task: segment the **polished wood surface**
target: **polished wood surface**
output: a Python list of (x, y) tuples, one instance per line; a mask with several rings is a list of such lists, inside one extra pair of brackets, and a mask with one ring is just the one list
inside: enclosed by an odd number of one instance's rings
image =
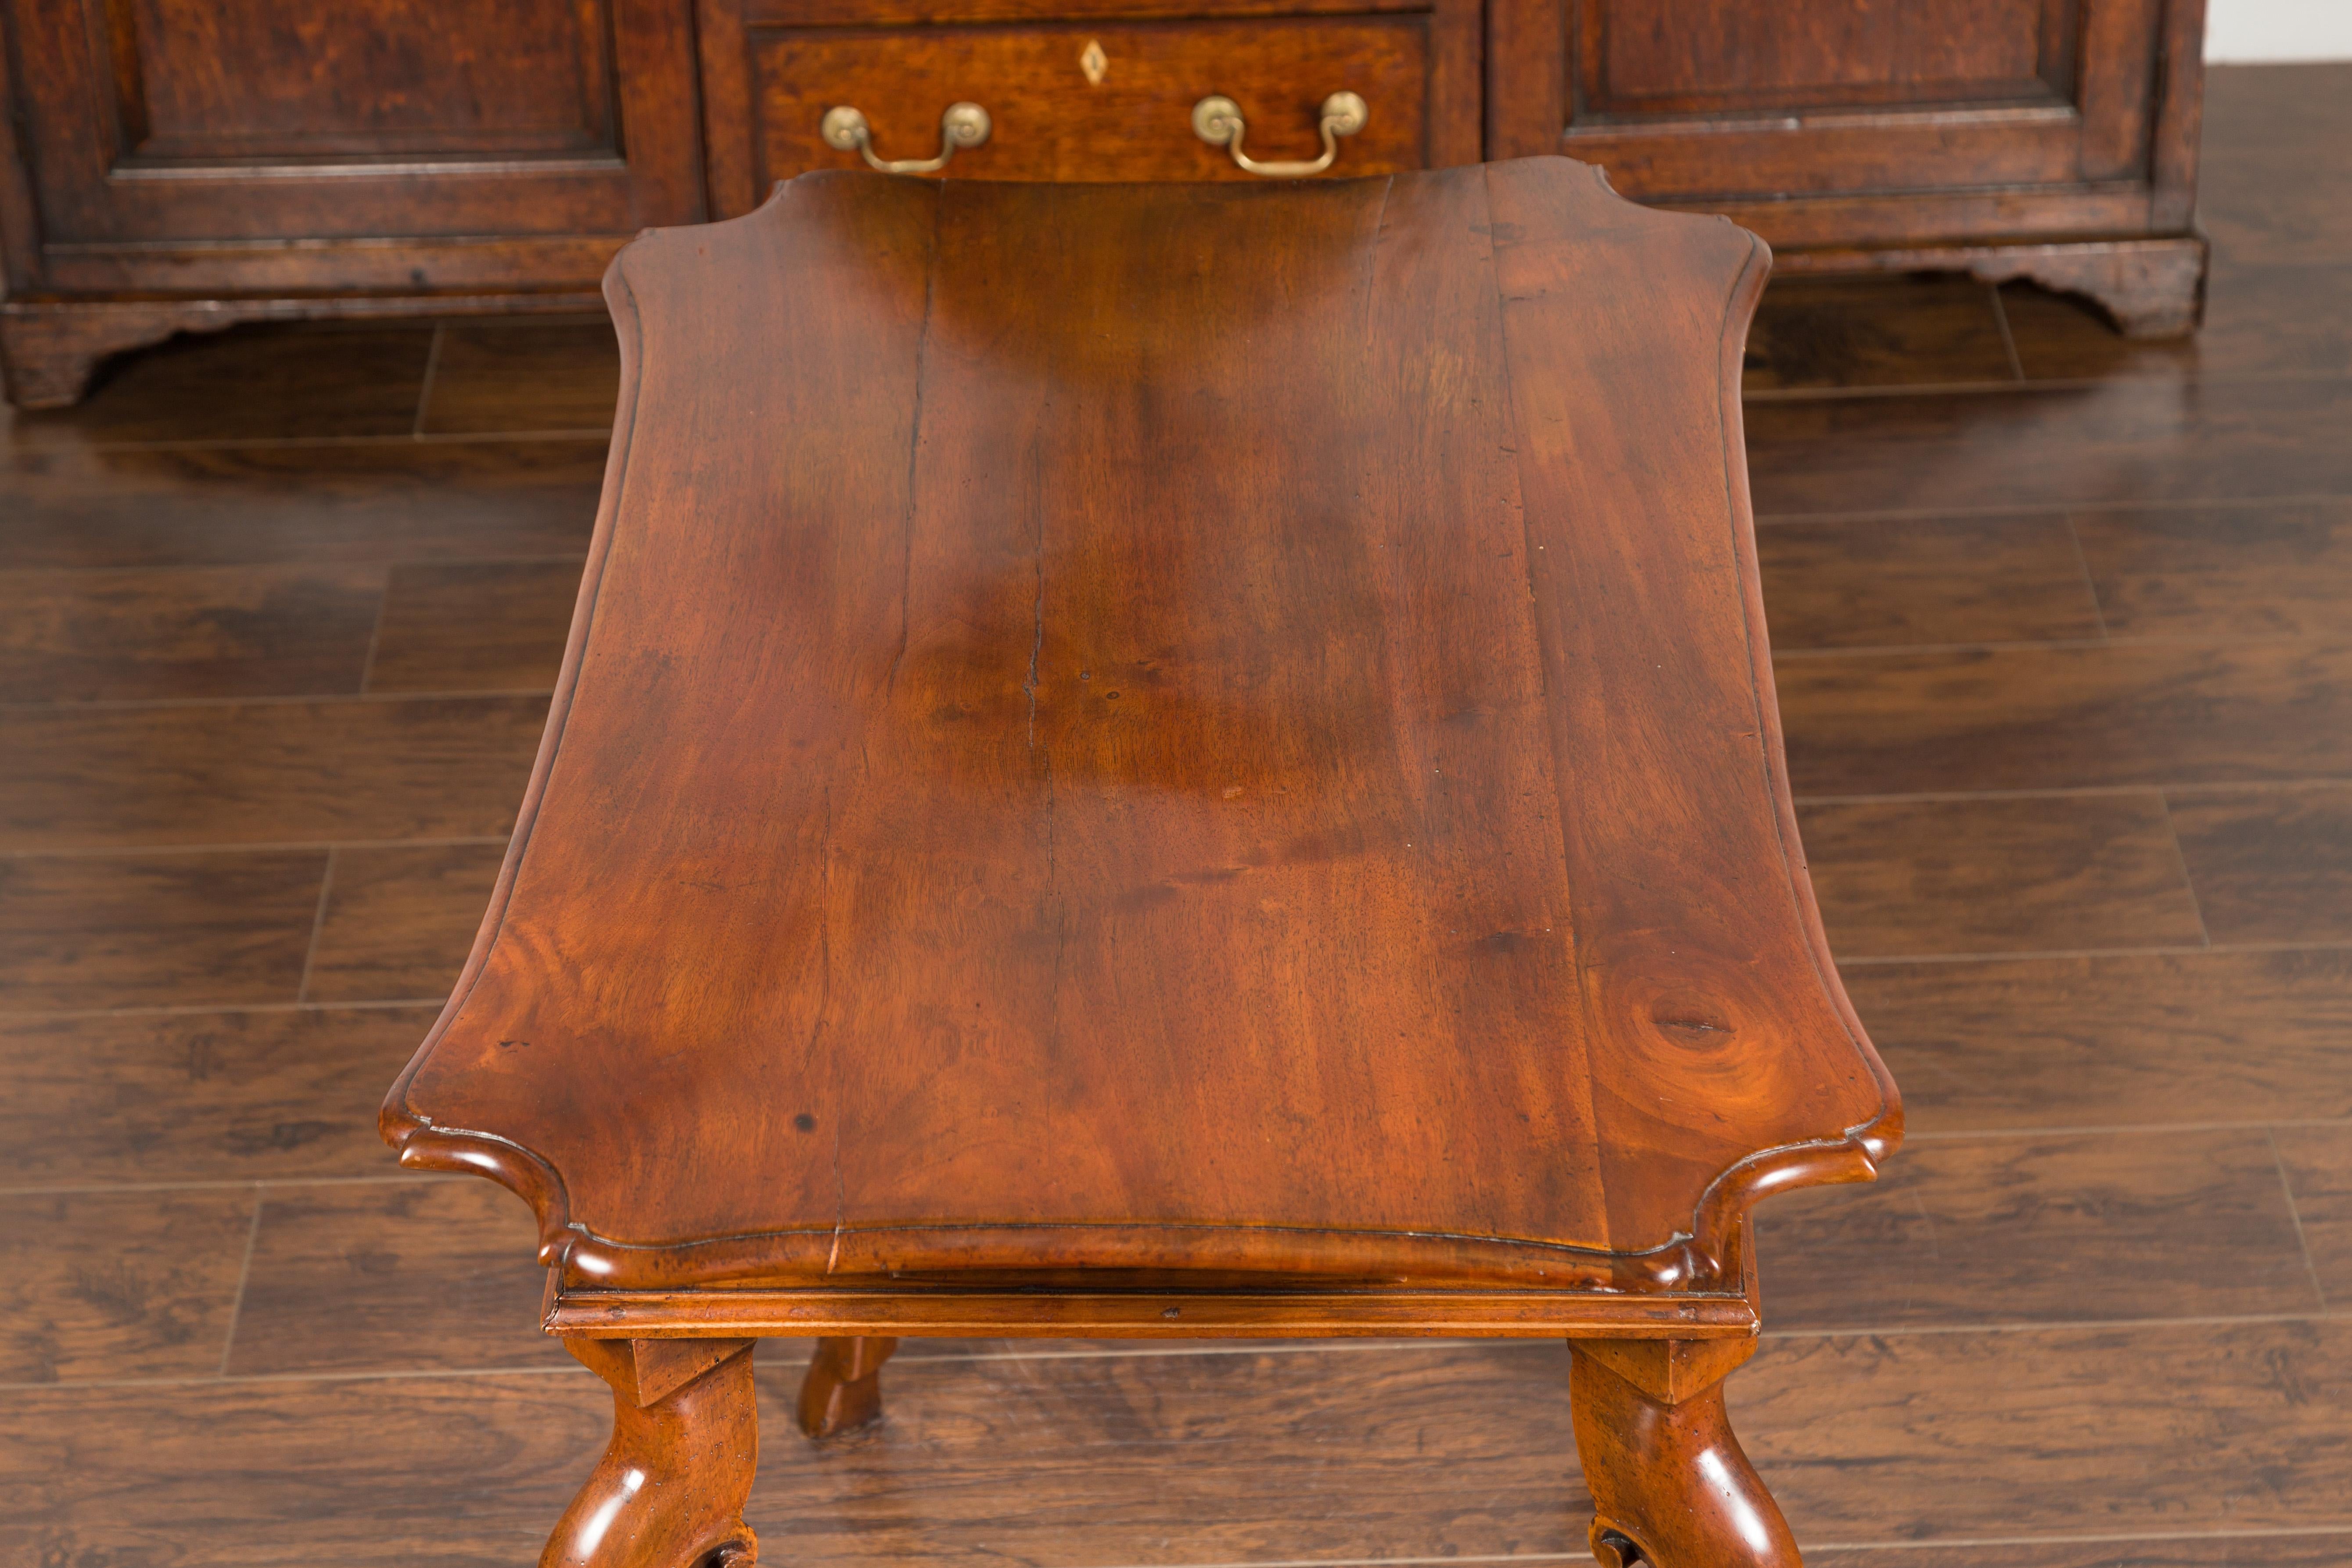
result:
[(1574, 1399), (1606, 1568), (1795, 1567), (1795, 1542), (1731, 1436), (1717, 1384), (1755, 1346), (1748, 1206), (1772, 1191), (1869, 1178), (1900, 1137), (1900, 1104), (1828, 964), (1780, 758), (1735, 408), (1739, 347), (1769, 258), (1744, 231), (1624, 204), (1586, 165), (1543, 159), (1286, 189), (1043, 185), (809, 174), (744, 220), (644, 236), (608, 276), (624, 362), (612, 468), (541, 756), (475, 949), (442, 1017), (385, 1101), (383, 1131), (407, 1166), (491, 1175), (537, 1211), (550, 1329), (615, 1389), (616, 1436), (550, 1539), (541, 1567), (656, 1568), (751, 1560), (752, 1340), (819, 1332), (799, 1404), (803, 1432), (830, 1438), (881, 1414), (880, 1368), (902, 1334), (1150, 1337), (1569, 1333), (1583, 1341)]
[[(526, 822), (452, 1007), (386, 1105), (385, 1131), (413, 1166), (494, 1172), (533, 1203), (567, 1293), (716, 1283), (848, 1284), (901, 1271), (1184, 1270), (1517, 1286), (1612, 1292), (1741, 1293), (1740, 1226), (1755, 1193), (1866, 1175), (1898, 1133), (1893, 1089), (1814, 962), (1819, 929), (1788, 838), (1726, 383), (1765, 258), (1729, 225), (1644, 214), (1564, 159), (1305, 189), (1060, 188), (812, 176), (748, 221), (646, 238), (615, 266), (625, 364), (619, 456)], [(1441, 386), (1465, 412), (1432, 428), (1423, 412)]]
[[(1724, 1411), (1723, 1377), (1754, 1353), (1752, 1342), (1684, 1342), (1601, 1341), (1574, 1342), (1570, 1392), (1577, 1443), (1595, 1506), (1588, 1540), (1601, 1568), (1626, 1568), (1671, 1563), (1756, 1564), (1756, 1568), (1800, 1568), (1800, 1552), (1785, 1521), (1738, 1444)], [(1675, 1483), (1685, 1477), (1704, 1478), (1696, 1488)]]
[(751, 1341), (635, 1342), (574, 1338), (565, 1347), (611, 1385), (616, 1429), (605, 1455), (553, 1532), (540, 1559), (541, 1568), (581, 1568), (593, 1563), (681, 1564), (699, 1568), (739, 1568), (757, 1559), (757, 1537), (741, 1517), (758, 1460)]
[[(2352, 961), (2326, 903), (2281, 899), (2279, 938), (2176, 942), (2053, 831), (2054, 886), (2016, 858), (2000, 879), (1947, 880), (1950, 930), (1933, 952), (1894, 952), (1883, 922), (1907, 865), (1949, 878), (1954, 820), (1928, 813), (1862, 816), (1836, 853), (1806, 837), (1846, 985), (1906, 1092), (1913, 1138), (1879, 1183), (1789, 1195), (1759, 1212), (1767, 1326), (1755, 1358), (1723, 1384), (1741, 1443), (1817, 1568), (2341, 1568), (2352, 1532), (2342, 1410), (2352, 1396), (2352, 1340), (2335, 1315), (2352, 1290)], [(528, 1559), (612, 1436), (612, 1394), (537, 1330), (542, 1283), (525, 1208), (486, 1182), (385, 1173), (373, 1112), (465, 961), (481, 888), (435, 879), (435, 895), (379, 903), (385, 952), (440, 950), (430, 1002), (407, 1001), (408, 963), (299, 1007), (296, 976), (228, 1003), (181, 956), (188, 927), (121, 900), (105, 940), (146, 1001), (92, 985), (62, 1012), (27, 1013), (0, 988), (0, 1214), (19, 1347), (84, 1345), (46, 1374), (33, 1358), (0, 1406), (0, 1558), (506, 1567)], [(1767, 610), (1778, 658), (1873, 667), (1895, 646), (2163, 637), (2215, 647), (2252, 635), (2316, 647), (2341, 637), (2352, 493), (2339, 428), (2291, 416), (2243, 438), (2298, 477), (2294, 492), (2233, 454), (2223, 382), (2293, 380), (2319, 407), (2351, 368), (2345, 310), (2352, 70), (2217, 67), (2206, 216), (2218, 246), (2207, 329), (2189, 343), (2126, 345), (2084, 310), (2006, 288), (1906, 328), (1904, 286), (1771, 283), (1750, 345), (1800, 311), (1804, 386), (1750, 392), (1750, 422), (1791, 399), (1837, 404), (1836, 442), (1902, 464), (1941, 460), (1906, 437), (1905, 405), (1965, 385), (1974, 429), (2162, 384), (2178, 408), (2046, 472), (2068, 494), (1889, 515), (1867, 490), (1760, 524)], [(1068, 1342), (904, 1341), (878, 1424), (818, 1445), (793, 1430), (807, 1344), (762, 1343), (754, 1383), (769, 1439), (745, 1514), (772, 1560), (1106, 1568), (1487, 1556), (1589, 1561), (1565, 1349), (1549, 1342)], [(443, 586), (488, 560), (583, 559), (609, 420), (576, 424), (580, 377), (615, 377), (615, 358), (557, 360), (537, 324), (497, 323), (453, 372), (448, 349), (425, 387), (432, 326), (400, 326), (415, 354), (353, 354), (341, 330), (244, 330), (131, 361), (79, 409), (17, 418), (0, 442), (0, 571), (192, 573), (186, 604), (267, 602), (225, 592), (220, 568), (430, 564)], [(185, 636), (189, 621), (123, 619), (65, 656), (86, 673), (123, 658), (111, 703), (231, 716), (270, 696)], [(2247, 828), (2213, 836), (2151, 909), (2286, 859)], [(2107, 792), (2245, 807), (2345, 782), (2310, 773)], [(438, 668), (509, 637), (494, 608), (407, 622)], [(276, 849), (215, 841), (192, 784), (173, 854), (226, 867)], [(27, 843), (0, 870), (103, 859), (127, 847), (101, 831), (72, 847)], [(307, 655), (286, 696), (383, 702)], [(2068, 888), (2096, 900), (2102, 951), (2081, 952), (2063, 922)], [(378, 847), (408, 829), (385, 816), (346, 815), (344, 848)], [(165, 670), (168, 645), (238, 683), (212, 692)], [(289, 647), (339, 623), (285, 599)], [(539, 626), (536, 589), (506, 574), (507, 614)], [(1990, 947), (2016, 900), (2035, 949)], [(292, 806), (316, 787), (291, 772), (255, 784)], [(543, 693), (562, 655), (560, 624), (536, 654)], [(365, 776), (364, 752), (326, 749), (324, 763)], [(2004, 318), (2031, 376), (2001, 367)], [(479, 742), (531, 749), (488, 716)], [(2113, 818), (2059, 815), (2109, 841)], [(310, 929), (268, 899), (272, 929)]]

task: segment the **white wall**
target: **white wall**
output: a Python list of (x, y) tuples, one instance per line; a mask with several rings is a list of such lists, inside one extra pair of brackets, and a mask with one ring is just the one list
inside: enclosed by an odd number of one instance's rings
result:
[(2209, 0), (2205, 51), (2208, 61), (2242, 62), (2352, 58), (2352, 0)]

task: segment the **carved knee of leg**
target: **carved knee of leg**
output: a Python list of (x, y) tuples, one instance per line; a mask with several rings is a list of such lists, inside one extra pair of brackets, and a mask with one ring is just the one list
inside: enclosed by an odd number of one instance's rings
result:
[(604, 1378), (614, 1393), (615, 1414), (613, 1441), (545, 1547), (540, 1568), (745, 1568), (756, 1560), (757, 1539), (740, 1516), (756, 1470), (757, 1439), (751, 1341), (567, 1341), (567, 1350)]
[(1590, 1539), (1596, 1560), (1606, 1568), (1800, 1568), (1798, 1549), (1780, 1512), (1740, 1449), (1725, 1414), (1720, 1378), (1752, 1351), (1752, 1342), (1736, 1342), (1718, 1349), (1662, 1342), (1605, 1342), (1574, 1346), (1571, 1400), (1577, 1444), (1597, 1513)]

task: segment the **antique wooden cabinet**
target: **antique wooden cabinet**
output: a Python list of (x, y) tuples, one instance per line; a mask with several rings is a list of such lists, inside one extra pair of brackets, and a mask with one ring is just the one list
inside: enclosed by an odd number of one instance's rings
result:
[[(1600, 164), (1637, 200), (1730, 214), (1774, 245), (1782, 270), (1965, 268), (1990, 278), (2029, 277), (2099, 300), (2127, 331), (2176, 333), (2193, 324), (2204, 251), (2191, 226), (2203, 0), (0, 0), (7, 67), (0, 80), (0, 366), (19, 405), (71, 402), (101, 356), (181, 331), (277, 317), (586, 308), (611, 252), (640, 228), (748, 212), (775, 181), (813, 167), (935, 160), (974, 178), (1074, 180), (1254, 180), (1234, 152), (1289, 175), (1327, 154), (1335, 177), (1559, 151)], [(960, 144), (943, 147), (943, 115), (962, 114)]]

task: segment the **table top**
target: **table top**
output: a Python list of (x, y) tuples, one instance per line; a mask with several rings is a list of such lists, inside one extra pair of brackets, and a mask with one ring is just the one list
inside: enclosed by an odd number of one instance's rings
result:
[(625, 369), (603, 510), (545, 744), (482, 935), (447, 1008), (384, 1108), (408, 1163), (485, 1171), (528, 1196), (569, 1282), (635, 1289), (856, 1279), (1267, 1279), (1735, 1290), (1747, 1205), (1779, 1186), (1864, 1177), (1899, 1133), (1898, 1101), (1830, 965), (1788, 801), (1746, 495), (1738, 397), (1738, 354), (1769, 258), (1729, 223), (1633, 207), (1574, 162), (1543, 158), (1377, 179), (1257, 186), (1046, 186), (810, 174), (744, 219), (642, 237), (607, 277)]

